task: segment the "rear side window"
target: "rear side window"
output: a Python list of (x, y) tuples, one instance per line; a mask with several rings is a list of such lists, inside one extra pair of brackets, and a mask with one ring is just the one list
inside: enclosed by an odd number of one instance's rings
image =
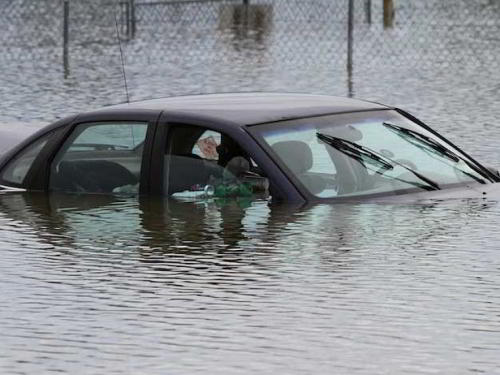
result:
[(56, 157), (51, 166), (50, 185), (50, 190), (70, 192), (106, 193), (138, 193), (140, 178), (144, 143), (148, 127), (148, 123), (136, 122), (119, 122), (91, 123), (78, 125), (63, 146)]
[(25, 178), (35, 159), (46, 144), (52, 133), (50, 133), (43, 136), (20, 152), (15, 158), (11, 160), (4, 170), (1, 179), (6, 183), (11, 183), (17, 185), (21, 185)]

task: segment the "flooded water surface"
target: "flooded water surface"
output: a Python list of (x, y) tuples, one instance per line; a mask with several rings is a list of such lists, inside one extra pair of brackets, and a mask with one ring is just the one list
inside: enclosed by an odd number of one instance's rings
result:
[(59, 196), (36, 196), (13, 194), (1, 196), (1, 280), (2, 288), (0, 321), (4, 329), (0, 362), (5, 370), (26, 373), (56, 371), (90, 373), (305, 373), (381, 373), (486, 372), (497, 370), (500, 321), (498, 234), (496, 226), (499, 209), (497, 202), (468, 201), (416, 206), (362, 205), (319, 206), (301, 209), (284, 206), (270, 206), (265, 202), (206, 202), (198, 204), (156, 200), (85, 200)]
[[(411, 374), (500, 374), (500, 206), (498, 200), (478, 199), (405, 204), (342, 204), (299, 207), (260, 200), (214, 199), (187, 202), (170, 199), (0, 193), (0, 373), (11, 374)], [(420, 6), (396, 1), (394, 24), (384, 28), (381, 4), (372, 3), (371, 25), (363, 1), (355, 1), (353, 71), (346, 72), (346, 6), (319, 1), (255, 1), (247, 12), (234, 2), (177, 2), (157, 9), (150, 5), (138, 6), (135, 37), (124, 21), (125, 9), (118, 12), (130, 95), (133, 100), (189, 93), (227, 91), (296, 91), (331, 94), (375, 100), (406, 108), (486, 164), (500, 168), (500, 74), (496, 63), (500, 55), (498, 1), (466, 2), (432, 2)], [(125, 101), (118, 49), (103, 7), (79, 9), (72, 1), (68, 63), (65, 67), (59, 42), (62, 20), (58, 2), (42, 1), (56, 21), (40, 31), (40, 45), (22, 43), (33, 39), (26, 2), (12, 1), (0, 19), (14, 37), (2, 44), (0, 84), (0, 128), (3, 135), (34, 129), (65, 115)], [(99, 8), (103, 19), (92, 15)]]

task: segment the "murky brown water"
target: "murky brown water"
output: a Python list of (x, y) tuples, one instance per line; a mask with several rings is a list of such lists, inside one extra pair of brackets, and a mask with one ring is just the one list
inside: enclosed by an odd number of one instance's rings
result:
[[(415, 205), (356, 204), (297, 207), (270, 204), (264, 201), (208, 201), (193, 203), (153, 199), (123, 199), (31, 194), (0, 194), (0, 374), (70, 373), (75, 374), (436, 374), (500, 373), (500, 209), (499, 201), (461, 200)], [(443, 54), (426, 56), (419, 65), (387, 57), (390, 49), (379, 51), (368, 69), (363, 60), (379, 40), (390, 45), (395, 33), (404, 34), (407, 46), (434, 32), (422, 26), (412, 35), (418, 20), (382, 35), (375, 29), (376, 38), (369, 44), (367, 29), (356, 29), (365, 39), (355, 51), (353, 96), (397, 105), (410, 110), (488, 165), (500, 166), (500, 74), (494, 61), (500, 54), (499, 33), (475, 30), (442, 28), (448, 37)], [(194, 44), (194, 57), (151, 59), (160, 49), (151, 41), (138, 40), (125, 47), (131, 94), (136, 99), (194, 92), (257, 90), (301, 91), (345, 95), (349, 93), (343, 61), (326, 65), (323, 52), (321, 63), (286, 61), (290, 51), (272, 47), (275, 35), (271, 32), (262, 40), (251, 38), (216, 63), (204, 64), (199, 42)], [(71, 74), (65, 79), (60, 60), (4, 61), (0, 78), (0, 121), (2, 130), (13, 130), (9, 123), (29, 122), (33, 128), (69, 113), (123, 101), (121, 72), (115, 52), (96, 58), (111, 46), (90, 45), (86, 51), (71, 58)], [(473, 47), (473, 63), (447, 62), (446, 56)], [(497, 2), (482, 2), (477, 17), (499, 8)], [(291, 30), (275, 8), (273, 28)], [(302, 33), (295, 49), (314, 53), (313, 43), (305, 47)], [(216, 41), (234, 38), (230, 33)]]

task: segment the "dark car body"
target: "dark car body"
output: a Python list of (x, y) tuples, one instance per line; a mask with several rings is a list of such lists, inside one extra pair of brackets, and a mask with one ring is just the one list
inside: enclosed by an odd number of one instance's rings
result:
[[(114, 106), (65, 118), (38, 131), (4, 154), (0, 160), (0, 183), (4, 188), (23, 189), (31, 191), (51, 191), (54, 184), (54, 163), (76, 129), (83, 128), (88, 124), (139, 123), (144, 125), (143, 141), (130, 148), (113, 145), (99, 144), (84, 144), (76, 153), (85, 156), (79, 161), (80, 165), (92, 165), (99, 159), (115, 161), (134, 171), (139, 193), (145, 195), (166, 195), (166, 184), (173, 173), (165, 174), (166, 163), (165, 152), (172, 129), (186, 126), (190, 126), (219, 133), (233, 140), (245, 153), (248, 160), (258, 165), (260, 174), (270, 181), (270, 196), (278, 200), (298, 202), (325, 201), (348, 201), (374, 198), (393, 199), (397, 196), (435, 197), (440, 198), (450, 194), (454, 197), (482, 194), (496, 189), (497, 176), (409, 114), (399, 109), (375, 103), (351, 99), (327, 96), (298, 94), (256, 93), (224, 94), (202, 95), (158, 99)], [(468, 183), (452, 184), (446, 189), (421, 189), (422, 182), (397, 191), (376, 191), (359, 195), (334, 196), (320, 197), (307, 187), (305, 182), (295, 175), (286, 160), (280, 159), (270, 146), (265, 144), (258, 131), (261, 125), (284, 128), (288, 122), (337, 115), (357, 116), (367, 113), (383, 113), (380, 111), (391, 111), (413, 122), (444, 144), (457, 151), (478, 177)], [(8, 181), (5, 177), (10, 164), (25, 150), (40, 139), (44, 141), (22, 179), (17, 182)], [(186, 159), (182, 152), (178, 150), (176, 157), (182, 155), (184, 169), (192, 169), (192, 158)], [(127, 166), (126, 159), (134, 154), (141, 165)], [(365, 156), (357, 162), (371, 162)], [(61, 168), (75, 162), (60, 163)], [(410, 168), (398, 162), (399, 166), (406, 168), (411, 172)], [(75, 172), (77, 178), (81, 172)]]

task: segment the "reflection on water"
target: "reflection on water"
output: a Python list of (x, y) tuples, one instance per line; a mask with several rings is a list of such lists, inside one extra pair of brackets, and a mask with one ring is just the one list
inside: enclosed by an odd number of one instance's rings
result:
[(223, 4), (220, 9), (219, 22), (219, 29), (232, 37), (234, 49), (240, 52), (245, 46), (251, 50), (257, 46), (261, 52), (266, 46), (266, 40), (270, 35), (272, 26), (273, 8), (273, 4)]
[(0, 250), (2, 257), (0, 264), (0, 322), (3, 338), (0, 347), (0, 368), (5, 372), (35, 373), (57, 371), (76, 373), (269, 373), (442, 373), (492, 372), (498, 371), (498, 344), (500, 337), (498, 272), (500, 264), (495, 243), (500, 239), (493, 219), (499, 215), (497, 202), (467, 201), (405, 206), (367, 204), (300, 207), (270, 205), (264, 201), (235, 201), (180, 202), (169, 200), (29, 194), (5, 194), (0, 196)]

